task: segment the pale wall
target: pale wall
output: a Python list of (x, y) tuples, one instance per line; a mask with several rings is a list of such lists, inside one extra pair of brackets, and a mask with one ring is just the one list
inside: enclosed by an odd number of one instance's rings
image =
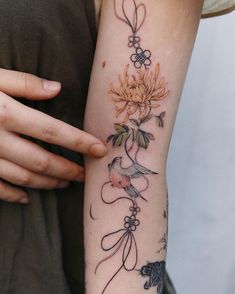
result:
[(201, 21), (194, 52), (180, 106), (171, 146), (168, 164), (168, 180), (170, 196), (170, 218), (168, 260), (168, 269), (177, 288), (179, 294), (235, 294), (235, 288), (235, 13), (225, 16)]

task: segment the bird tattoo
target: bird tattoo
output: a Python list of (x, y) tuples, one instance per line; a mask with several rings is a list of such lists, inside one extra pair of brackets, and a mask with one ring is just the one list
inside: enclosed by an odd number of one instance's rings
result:
[(149, 175), (158, 174), (158, 173), (150, 170), (141, 165), (136, 162), (134, 162), (128, 167), (122, 167), (122, 157), (115, 157), (109, 165), (108, 163), (109, 173), (109, 179), (113, 187), (120, 188), (124, 189), (127, 194), (133, 198), (141, 197), (141, 193), (132, 185), (131, 180), (132, 179), (138, 178), (142, 176)]

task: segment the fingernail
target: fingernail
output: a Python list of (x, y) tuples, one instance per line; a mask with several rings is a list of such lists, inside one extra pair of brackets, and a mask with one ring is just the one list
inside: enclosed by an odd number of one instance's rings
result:
[(61, 84), (59, 82), (46, 80), (44, 78), (43, 82), (43, 86), (44, 90), (51, 92), (57, 91), (61, 88)]
[(29, 201), (28, 197), (24, 197), (22, 198), (18, 201), (22, 204), (28, 204), (29, 202)]
[(93, 144), (90, 148), (90, 153), (96, 156), (100, 157), (104, 156), (107, 152), (107, 148), (103, 145), (99, 143), (95, 143), (97, 144)]
[(62, 189), (67, 187), (71, 184), (67, 181), (63, 181), (59, 182), (59, 184), (57, 186), (57, 188), (61, 188)]
[(75, 179), (75, 181), (79, 181), (80, 182), (84, 181), (85, 177), (85, 175), (84, 171), (83, 171), (79, 173)]

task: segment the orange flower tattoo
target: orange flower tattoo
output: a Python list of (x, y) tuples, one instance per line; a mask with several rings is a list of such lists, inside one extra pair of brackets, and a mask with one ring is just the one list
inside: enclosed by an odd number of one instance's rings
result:
[(167, 89), (167, 83), (164, 78), (159, 78), (160, 72), (160, 67), (159, 62), (156, 67), (154, 72), (149, 69), (140, 69), (136, 75), (130, 75), (128, 71), (129, 69), (129, 65), (126, 66), (123, 77), (119, 76), (119, 87), (115, 88), (113, 84), (110, 85), (110, 89), (108, 94), (111, 95), (115, 103), (122, 104), (115, 107), (116, 113), (116, 117), (119, 117), (123, 112), (125, 115), (122, 123), (127, 122), (130, 117), (138, 113), (138, 118), (141, 119), (151, 112), (152, 108), (156, 108), (160, 106), (157, 102), (164, 99), (168, 96), (169, 92)]

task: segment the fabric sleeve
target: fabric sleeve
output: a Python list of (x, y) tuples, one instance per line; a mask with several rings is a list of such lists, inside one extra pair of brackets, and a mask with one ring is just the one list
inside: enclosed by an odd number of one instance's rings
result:
[[(235, 0), (205, 0), (204, 3), (204, 5), (202, 13), (202, 17), (205, 18), (209, 17), (216, 16), (228, 13), (234, 10), (235, 8)], [(93, 0), (95, 4), (96, 10), (97, 19), (99, 18), (100, 8), (101, 8), (102, 0)]]
[(235, 0), (205, 0), (202, 15), (203, 18), (207, 17), (216, 16), (228, 13), (234, 10), (235, 8)]

